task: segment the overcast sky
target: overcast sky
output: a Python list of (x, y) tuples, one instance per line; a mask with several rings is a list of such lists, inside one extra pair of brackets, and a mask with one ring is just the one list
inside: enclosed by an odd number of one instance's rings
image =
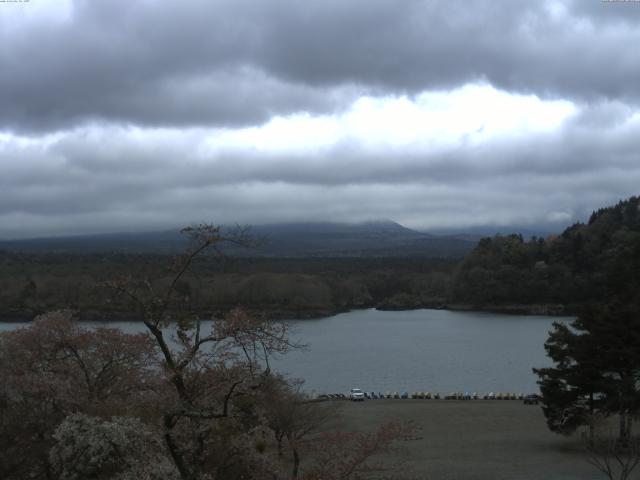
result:
[(350, 221), (389, 219), (423, 230), (486, 225), (519, 225), (561, 229), (576, 220), (586, 220), (590, 211), (640, 192), (640, 1), (562, 0), (307, 0), (158, 1), (154, 0), (0, 1), (0, 238), (168, 228), (195, 222), (244, 223), (327, 220)]

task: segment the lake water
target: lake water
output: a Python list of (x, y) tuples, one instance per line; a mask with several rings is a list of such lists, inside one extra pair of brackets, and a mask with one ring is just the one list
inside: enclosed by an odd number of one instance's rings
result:
[[(291, 376), (305, 379), (305, 389), (312, 393), (328, 393), (347, 392), (350, 387), (359, 387), (367, 391), (425, 391), (445, 393), (454, 391), (486, 393), (491, 392), (505, 392), (524, 393), (537, 391), (536, 378), (531, 368), (549, 365), (543, 346), (553, 321), (570, 321), (570, 318), (510, 315), (474, 312), (457, 312), (441, 310), (379, 311), (371, 309), (354, 311), (320, 319), (290, 321), (292, 338), (308, 346), (302, 351), (294, 351), (273, 361), (272, 368)], [(109, 326), (116, 326), (126, 331), (142, 331), (145, 327), (140, 323), (126, 322), (110, 322)], [(14, 328), (20, 324), (0, 324), (0, 330)], [(98, 322), (87, 322), (91, 325), (105, 325)]]

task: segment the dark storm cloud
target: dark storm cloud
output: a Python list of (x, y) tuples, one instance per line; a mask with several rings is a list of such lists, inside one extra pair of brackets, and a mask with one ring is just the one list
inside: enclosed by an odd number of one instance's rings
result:
[[(470, 81), (485, 80), (502, 89), (590, 101), (612, 98), (637, 103), (640, 98), (640, 50), (634, 47), (640, 40), (640, 7), (632, 2), (568, 1), (549, 2), (468, 0), (464, 2), (368, 0), (307, 2), (276, 0), (265, 2), (242, 0), (181, 2), (77, 0), (67, 20), (21, 19), (23, 28), (4, 28), (0, 34), (4, 48), (0, 50), (0, 129), (19, 131), (61, 130), (93, 120), (156, 126), (214, 125), (232, 126), (262, 123), (274, 115), (303, 111), (328, 112), (339, 110), (360, 92), (402, 94), (437, 88), (451, 88)], [(11, 19), (4, 17), (1, 25), (8, 26)]]
[[(584, 220), (591, 210), (636, 193), (640, 180), (640, 48), (640, 2), (556, 1), (330, 0), (308, 2), (243, 0), (171, 2), (155, 1), (77, 0), (67, 13), (62, 3), (0, 4), (0, 237), (161, 228), (202, 221), (247, 223), (325, 219), (347, 221), (388, 218), (416, 227), (431, 228), (494, 224), (551, 225), (559, 229), (576, 220)], [(37, 6), (44, 15), (23, 13)]]

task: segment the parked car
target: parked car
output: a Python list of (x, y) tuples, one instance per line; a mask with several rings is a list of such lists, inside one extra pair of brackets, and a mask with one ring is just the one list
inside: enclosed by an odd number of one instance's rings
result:
[(357, 388), (352, 388), (350, 391), (349, 395), (349, 399), (352, 401), (364, 401), (365, 397), (364, 393), (361, 389)]
[(539, 395), (535, 394), (530, 394), (525, 396), (523, 401), (525, 405), (536, 405), (539, 403), (540, 397)]

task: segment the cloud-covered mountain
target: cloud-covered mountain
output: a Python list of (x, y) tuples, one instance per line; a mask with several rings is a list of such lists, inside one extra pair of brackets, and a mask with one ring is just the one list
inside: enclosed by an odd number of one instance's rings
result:
[[(412, 257), (461, 257), (475, 246), (475, 240), (451, 236), (434, 236), (409, 229), (389, 220), (356, 224), (317, 222), (259, 225), (248, 228), (247, 232), (258, 241), (258, 246), (248, 249), (228, 247), (222, 249), (229, 255), (268, 257), (376, 257)], [(175, 230), (170, 231), (95, 235), (17, 240), (0, 242), (0, 249), (25, 252), (92, 253), (102, 252), (172, 254), (178, 253), (188, 245), (186, 239)]]

